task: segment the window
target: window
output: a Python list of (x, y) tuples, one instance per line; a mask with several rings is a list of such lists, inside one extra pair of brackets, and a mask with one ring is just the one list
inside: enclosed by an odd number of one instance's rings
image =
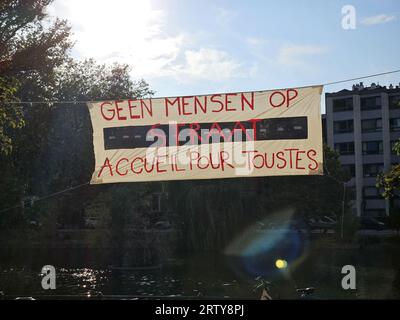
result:
[(353, 132), (353, 120), (345, 120), (343, 121), (335, 121), (334, 124), (334, 132), (335, 134), (342, 133), (346, 133)]
[(400, 108), (400, 95), (395, 95), (397, 96), (389, 96), (389, 108), (392, 109)]
[(352, 110), (353, 108), (353, 100), (350, 96), (350, 98), (341, 99), (337, 99), (333, 100), (333, 112), (348, 111)]
[(344, 171), (348, 173), (350, 177), (355, 177), (355, 165), (353, 164), (346, 164), (348, 165), (343, 165), (341, 166), (343, 170)]
[(382, 131), (382, 119), (369, 119), (365, 120), (362, 120), (361, 127), (362, 125), (362, 131), (363, 133), (372, 132), (378, 132)]
[(400, 118), (391, 118), (390, 121), (390, 130), (395, 131), (399, 131), (400, 129)]
[(364, 164), (363, 169), (364, 173), (364, 177), (376, 177), (379, 173), (383, 172), (384, 168), (383, 164)]
[(354, 142), (346, 142), (342, 143), (337, 143), (334, 145), (334, 149), (342, 155), (347, 155), (354, 154)]
[(361, 98), (361, 110), (370, 110), (377, 109), (381, 108), (381, 100), (380, 96), (374, 96), (376, 97), (371, 97)]
[(362, 151), (364, 155), (371, 154), (383, 154), (383, 142), (381, 141), (368, 141), (362, 143)]

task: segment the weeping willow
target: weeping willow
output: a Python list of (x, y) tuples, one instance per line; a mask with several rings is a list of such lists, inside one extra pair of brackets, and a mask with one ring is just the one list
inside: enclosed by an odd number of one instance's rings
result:
[(248, 219), (243, 197), (237, 185), (238, 181), (227, 180), (210, 184), (197, 184), (190, 187), (185, 194), (184, 200), (180, 204), (180, 209), (184, 223), (184, 230), (183, 241), (185, 241), (185, 247), (190, 250), (218, 250), (226, 245), (229, 240), (233, 238), (236, 233), (241, 230)]

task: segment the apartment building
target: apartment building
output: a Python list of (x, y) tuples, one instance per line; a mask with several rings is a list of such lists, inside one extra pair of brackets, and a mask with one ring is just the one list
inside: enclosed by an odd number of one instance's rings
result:
[(380, 216), (389, 215), (391, 206), (400, 206), (399, 198), (390, 203), (381, 197), (380, 192), (376, 187), (376, 177), (379, 173), (389, 170), (392, 164), (400, 162), (400, 157), (394, 154), (392, 150), (393, 143), (400, 139), (400, 85), (385, 87), (373, 83), (368, 87), (364, 87), (362, 82), (353, 86), (351, 90), (343, 90), (325, 95), (326, 107), (326, 114), (323, 119), (325, 131), (325, 137), (327, 144), (339, 152), (342, 166), (351, 174), (352, 178), (347, 184), (348, 188), (353, 191), (353, 208), (356, 215)]

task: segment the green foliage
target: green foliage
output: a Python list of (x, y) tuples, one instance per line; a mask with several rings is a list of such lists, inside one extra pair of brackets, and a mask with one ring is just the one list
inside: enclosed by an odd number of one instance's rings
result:
[[(400, 164), (394, 164), (390, 170), (387, 173), (381, 174), (377, 177), (377, 185), (376, 183), (377, 188), (383, 188), (382, 196), (387, 199), (392, 198), (395, 194), (399, 192), (400, 188)], [(400, 141), (397, 141), (393, 147), (393, 151), (395, 151), (397, 155), (400, 155)]]
[(393, 147), (393, 151), (398, 155), (400, 155), (400, 140), (396, 142)]
[(323, 147), (324, 157), (324, 163), (325, 175), (327, 175), (331, 177), (340, 182), (346, 182), (350, 180), (351, 178), (350, 174), (342, 169), (339, 159), (340, 155), (339, 153), (331, 148), (326, 144), (325, 143)]
[(44, 24), (42, 20), (46, 17), (44, 10), (53, 0), (3, 0), (0, 5), (0, 128), (0, 154), (7, 155), (11, 153), (14, 143), (13, 134), (24, 126), (22, 107), (16, 104), (10, 104), (4, 103), (9, 101), (16, 102), (20, 100), (41, 100), (51, 95), (51, 79), (55, 67), (63, 63), (67, 57), (66, 53), (72, 44), (69, 38), (70, 29), (65, 21), (58, 20)]
[(192, 182), (190, 189), (183, 192), (178, 200), (180, 218), (183, 223), (183, 236), (185, 248), (191, 250), (215, 250), (223, 248), (226, 243), (227, 239), (232, 239), (236, 232), (240, 230), (244, 227), (244, 217), (249, 218), (250, 211), (246, 216), (242, 203), (240, 192), (239, 181), (228, 181), (202, 182)]
[(9, 155), (12, 150), (12, 140), (10, 132), (13, 130), (22, 128), (24, 124), (23, 116), (21, 107), (17, 105), (8, 103), (5, 102), (17, 101), (15, 94), (17, 90), (18, 85), (16, 80), (0, 77), (0, 155)]
[(112, 65), (98, 64), (92, 59), (87, 60), (79, 61), (69, 60), (58, 68), (55, 74), (55, 79), (54, 98), (60, 100), (66, 101), (95, 100), (105, 100), (127, 98), (138, 98), (151, 96), (155, 93), (150, 89), (148, 84), (144, 80), (136, 81), (131, 80), (130, 69), (128, 65), (116, 63)]
[(44, 24), (43, 21), (46, 16), (44, 12), (45, 9), (53, 0), (4, 0), (0, 7), (0, 71), (2, 75), (15, 76), (22, 73), (26, 76), (33, 72), (39, 72), (43, 76), (52, 71), (54, 67), (61, 64), (65, 59), (65, 54), (72, 44), (69, 38), (70, 29), (65, 21), (59, 20)]
[[(87, 106), (81, 103), (75, 104), (70, 105), (38, 106), (27, 113), (29, 117), (20, 145), (23, 146), (16, 155), (19, 160), (19, 167), (28, 169), (24, 174), (28, 179), (30, 192), (39, 192), (44, 194), (88, 181), (94, 165), (94, 159), (92, 143), (92, 128)], [(135, 82), (131, 80), (128, 66), (115, 64), (111, 66), (97, 64), (92, 60), (77, 62), (70, 60), (55, 70), (53, 99), (66, 101), (77, 100), (117, 99), (123, 96), (135, 98), (153, 94), (145, 81)], [(83, 217), (86, 203), (89, 203), (98, 192), (76, 192), (53, 200), (62, 210), (58, 211), (59, 222), (65, 225), (84, 225)], [(127, 185), (121, 185), (117, 188), (110, 188), (111, 195), (118, 195), (117, 190), (129, 189)], [(77, 206), (76, 202), (82, 204)]]
[[(30, 105), (6, 104), (5, 101), (93, 100), (103, 99), (138, 98), (154, 94), (144, 80), (131, 81), (129, 66), (125, 65), (101, 65), (92, 60), (77, 62), (67, 55), (72, 45), (70, 38), (70, 29), (66, 21), (57, 19), (44, 22), (46, 8), (53, 0), (5, 0), (0, 2), (0, 176), (0, 199), (2, 208), (12, 207), (19, 204), (24, 196), (43, 195), (88, 181), (94, 165), (91, 124), (86, 104), (52, 105), (47, 103)], [(72, 192), (37, 203), (29, 210), (14, 209), (0, 215), (0, 225), (24, 223), (33, 217), (51, 221), (54, 227), (54, 216), (59, 223), (66, 225), (82, 226), (85, 207), (99, 192), (109, 189), (98, 187), (96, 192)], [(51, 211), (51, 220), (47, 217)]]
[(338, 215), (342, 212), (343, 190), (343, 182), (349, 180), (348, 174), (342, 170), (339, 160), (339, 156), (337, 152), (332, 150), (329, 146), (324, 145), (324, 176), (297, 176), (275, 177), (268, 178), (271, 186), (271, 201), (276, 204), (285, 203), (289, 203), (295, 207), (297, 213), (303, 216), (317, 215), (321, 216), (326, 215)]

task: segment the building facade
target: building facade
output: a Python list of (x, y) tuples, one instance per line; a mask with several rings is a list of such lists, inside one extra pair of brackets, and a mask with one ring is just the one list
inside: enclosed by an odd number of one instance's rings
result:
[(393, 143), (400, 139), (400, 85), (385, 87), (372, 83), (370, 87), (364, 87), (363, 82), (353, 86), (352, 90), (343, 90), (333, 93), (327, 93), (325, 97), (326, 107), (326, 113), (324, 121), (327, 144), (340, 153), (340, 160), (344, 169), (348, 170), (352, 178), (347, 184), (348, 188), (352, 190), (354, 211), (357, 215), (380, 216), (389, 215), (392, 206), (400, 206), (399, 200), (395, 199), (391, 203), (381, 197), (380, 192), (375, 186), (377, 174), (390, 170), (392, 163), (400, 163), (400, 157), (394, 154), (392, 150)]

